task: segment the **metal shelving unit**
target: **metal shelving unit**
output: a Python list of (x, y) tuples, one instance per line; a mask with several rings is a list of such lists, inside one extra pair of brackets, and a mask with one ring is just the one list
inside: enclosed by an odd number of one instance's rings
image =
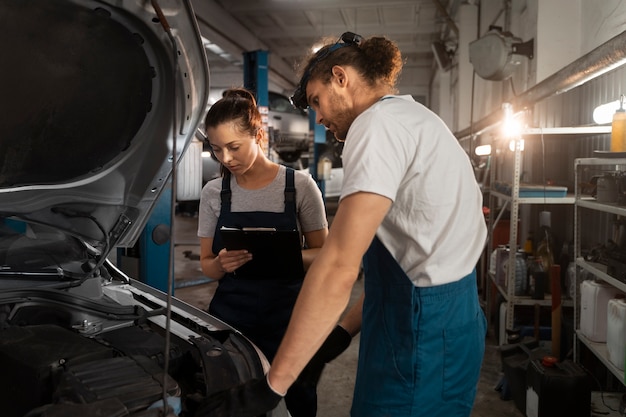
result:
[[(518, 234), (519, 206), (523, 204), (560, 205), (574, 205), (576, 196), (572, 193), (564, 197), (520, 197), (520, 179), (522, 159), (522, 153), (520, 139), (536, 136), (571, 135), (584, 135), (610, 133), (610, 126), (582, 126), (578, 127), (529, 128), (522, 132), (521, 137), (515, 141), (515, 148), (513, 154), (511, 194), (505, 194), (493, 188), (496, 183), (496, 169), (490, 169), (489, 214), (489, 236), (488, 247), (490, 251), (493, 246), (493, 236), (495, 228), (505, 211), (509, 208), (510, 214), (509, 247), (509, 256), (508, 261), (509, 265), (514, 265), (515, 257), (518, 247)], [(514, 268), (508, 268), (505, 279), (507, 284), (505, 289), (499, 285), (492, 274), (488, 274), (489, 278), (495, 285), (506, 301), (506, 318), (505, 325), (509, 329), (514, 327), (515, 305), (533, 305), (548, 306), (552, 304), (551, 296), (547, 295), (543, 300), (533, 299), (529, 296), (515, 296), (515, 272)], [(486, 293), (487, 311), (491, 311), (491, 285), (486, 285)], [(562, 306), (574, 306), (573, 300), (562, 300)], [(503, 202), (496, 215), (496, 204), (499, 201)], [(491, 165), (496, 166), (496, 156)], [(492, 156), (498, 153), (492, 151)]]
[[(522, 204), (557, 204), (574, 205), (574, 196), (570, 195), (563, 197), (519, 197), (519, 183), (513, 189), (514, 195), (510, 196), (496, 192), (491, 192), (490, 200), (500, 199), (504, 202), (494, 223), (490, 225), (490, 236), (492, 236), (495, 226), (506, 209), (510, 207), (509, 254), (508, 263), (514, 266), (516, 253), (518, 248), (517, 242), (518, 238), (517, 225), (519, 218), (519, 206)], [(495, 280), (495, 276), (489, 274), (491, 280), (502, 295), (506, 303), (506, 328), (510, 329), (514, 327), (514, 310), (516, 305), (523, 305), (532, 306), (537, 305), (544, 306), (552, 306), (552, 299), (550, 294), (546, 295), (543, 300), (534, 299), (529, 296), (523, 296), (515, 295), (515, 268), (508, 268), (505, 279), (507, 284), (505, 289)], [(563, 300), (561, 305), (568, 306), (574, 305), (570, 300)], [(491, 298), (490, 291), (491, 286), (487, 286), (487, 297), (488, 303)], [(493, 212), (491, 206), (489, 212)]]
[(589, 213), (598, 212), (608, 213), (620, 216), (626, 216), (626, 206), (620, 206), (615, 203), (602, 203), (591, 197), (581, 195), (579, 185), (581, 180), (579, 171), (584, 167), (599, 167), (603, 166), (615, 168), (619, 166), (622, 170), (626, 170), (626, 158), (580, 158), (575, 160), (575, 182), (576, 186), (574, 222), (574, 244), (576, 260), (576, 295), (574, 299), (574, 320), (576, 327), (574, 346), (574, 359), (579, 360), (578, 341), (584, 344), (618, 380), (625, 384), (624, 371), (615, 366), (609, 359), (606, 343), (593, 342), (580, 332), (578, 305), (580, 276), (582, 271), (586, 271), (598, 278), (626, 293), (626, 283), (617, 279), (609, 274), (605, 265), (588, 261), (582, 256), (581, 245), (582, 240), (581, 233), (581, 212)]

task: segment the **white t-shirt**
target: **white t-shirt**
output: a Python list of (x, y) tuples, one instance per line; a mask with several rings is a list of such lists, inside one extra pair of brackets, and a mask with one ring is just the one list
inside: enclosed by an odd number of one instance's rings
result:
[[(285, 208), (284, 203), (284, 192), (286, 180), (285, 175), (286, 167), (280, 164), (278, 173), (274, 180), (263, 188), (251, 190), (242, 188), (237, 184), (235, 177), (231, 175), (231, 211), (236, 212), (265, 211), (270, 212), (283, 212)], [(296, 206), (298, 229), (302, 233), (323, 229), (328, 226), (323, 198), (320, 190), (310, 174), (295, 170), (294, 183), (296, 190)], [(198, 224), (198, 237), (204, 237), (213, 238), (221, 208), (220, 194), (222, 186), (222, 177), (210, 181), (203, 187), (200, 200)]]
[(394, 257), (416, 286), (432, 286), (457, 281), (472, 272), (483, 249), (487, 232), (482, 209), (482, 194), (476, 181), (468, 156), (443, 121), (431, 111), (413, 100), (412, 96), (386, 96), (357, 117), (349, 129), (343, 152), (344, 179), (341, 198), (357, 192), (376, 193), (392, 200), (393, 204), (377, 231), (377, 236)]

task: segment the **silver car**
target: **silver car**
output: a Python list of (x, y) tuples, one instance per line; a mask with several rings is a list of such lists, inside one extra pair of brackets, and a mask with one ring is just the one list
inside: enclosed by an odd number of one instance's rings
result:
[(270, 146), (279, 156), (281, 160), (287, 163), (292, 163), (296, 161), (301, 157), (303, 153), (307, 153), (313, 142), (313, 136), (310, 132), (308, 114), (302, 110), (297, 109), (285, 95), (269, 91), (268, 119), (269, 141)]
[[(0, 23), (5, 30), (4, 55), (11, 58), (0, 67), (3, 118), (0, 124), (0, 369), (0, 407), (2, 416), (191, 416), (206, 396), (251, 378), (261, 378), (269, 367), (265, 358), (245, 336), (211, 316), (129, 277), (107, 259), (118, 248), (134, 246), (157, 200), (172, 182), (172, 172), (203, 116), (208, 94), (208, 69), (195, 19), (188, 1), (1, 0)], [(287, 415), (283, 404), (272, 415)]]

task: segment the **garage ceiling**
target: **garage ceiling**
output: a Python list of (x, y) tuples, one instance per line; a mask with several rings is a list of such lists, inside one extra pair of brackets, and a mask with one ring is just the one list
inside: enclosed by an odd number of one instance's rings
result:
[(367, 37), (373, 35), (385, 35), (397, 42), (405, 58), (405, 65), (399, 84), (400, 92), (425, 99), (433, 72), (436, 67), (432, 46), (433, 42), (443, 41), (449, 50), (453, 49), (456, 38), (456, 27), (453, 22), (460, 0), (222, 0), (192, 0), (202, 36), (207, 40), (207, 52), (210, 68), (212, 89), (221, 89), (243, 84), (243, 53), (247, 51), (265, 50), (269, 52), (269, 68), (270, 88), (290, 92), (297, 82), (296, 68), (310, 47), (324, 37), (338, 38), (344, 31), (351, 31)]

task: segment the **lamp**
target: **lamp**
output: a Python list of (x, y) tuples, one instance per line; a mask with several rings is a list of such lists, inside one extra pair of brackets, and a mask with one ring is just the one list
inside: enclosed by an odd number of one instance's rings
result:
[(600, 105), (595, 108), (593, 112), (593, 119), (596, 124), (604, 124), (611, 123), (614, 115), (616, 111), (620, 108), (620, 100), (616, 100), (611, 102)]
[(524, 140), (522, 139), (511, 139), (511, 140), (509, 143), (509, 150), (513, 152), (515, 151), (516, 141), (519, 141), (520, 151), (524, 151)]
[(503, 136), (510, 139), (509, 148), (511, 151), (515, 151), (516, 147), (516, 142), (519, 141), (520, 152), (524, 150), (524, 140), (521, 138), (522, 126), (520, 122), (513, 113), (513, 109), (510, 103), (503, 103), (504, 114), (504, 118), (502, 128)]
[(490, 144), (485, 144), (487, 145), (481, 145), (476, 147), (474, 150), (475, 155), (480, 156), (487, 156), (491, 154), (492, 149)]

